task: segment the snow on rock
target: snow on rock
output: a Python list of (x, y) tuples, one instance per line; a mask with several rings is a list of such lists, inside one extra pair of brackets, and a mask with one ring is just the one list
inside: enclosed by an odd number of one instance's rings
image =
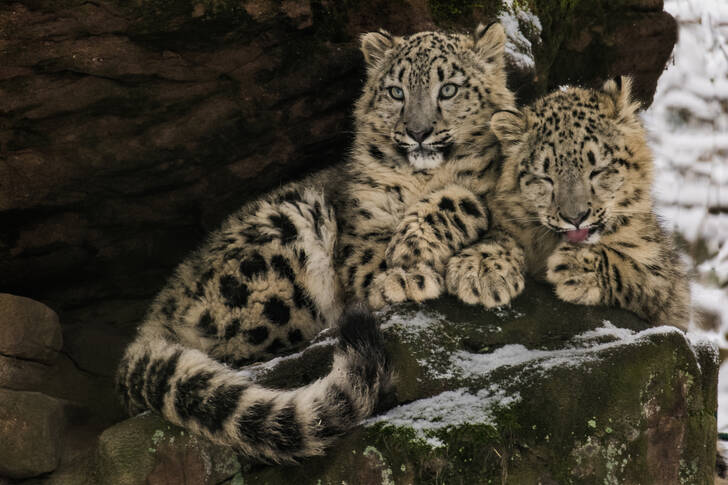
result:
[(505, 366), (520, 366), (524, 365), (542, 370), (546, 370), (556, 367), (570, 367), (582, 365), (587, 362), (599, 359), (599, 352), (618, 346), (632, 344), (655, 333), (677, 333), (682, 335), (681, 331), (674, 327), (665, 326), (652, 328), (636, 333), (628, 329), (618, 328), (605, 320), (602, 327), (577, 335), (563, 348), (552, 350), (529, 349), (519, 344), (512, 344), (501, 347), (490, 353), (473, 353), (462, 351), (455, 352), (451, 359), (451, 365), (459, 370), (457, 374), (462, 377), (475, 377), (483, 375)]
[(514, 0), (505, 0), (502, 5), (503, 9), (498, 18), (505, 31), (507, 38), (505, 49), (506, 56), (518, 68), (526, 71), (536, 69), (533, 54), (533, 42), (540, 42), (540, 35), (543, 28), (538, 17)]
[(479, 424), (494, 425), (495, 421), (493, 413), (497, 408), (507, 407), (520, 400), (519, 394), (508, 392), (497, 386), (491, 386), (474, 393), (465, 388), (443, 392), (433, 397), (419, 400), (393, 408), (385, 414), (377, 416), (366, 421), (364, 425), (373, 425), (381, 422), (384, 426), (403, 426), (413, 429), (419, 438), (433, 448), (438, 448), (445, 445), (436, 435), (435, 431), (441, 430), (466, 424)]

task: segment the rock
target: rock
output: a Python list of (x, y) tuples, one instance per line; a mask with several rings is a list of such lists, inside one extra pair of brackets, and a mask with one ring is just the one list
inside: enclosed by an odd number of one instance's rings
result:
[(17, 359), (12, 357), (7, 357), (0, 355), (0, 388), (19, 390), (39, 390), (43, 385), (49, 373), (49, 366), (33, 361)]
[[(716, 350), (708, 344), (697, 342), (692, 346), (683, 333), (671, 327), (648, 328), (645, 323), (624, 311), (575, 306), (555, 300), (549, 287), (532, 284), (510, 309), (491, 312), (442, 299), (420, 308), (411, 304), (382, 314), (399, 379), (395, 401), (401, 405), (365, 422), (364, 426), (339, 442), (326, 457), (306, 461), (298, 473), (322, 484), (349, 483), (623, 483), (658, 484), (675, 483), (712, 484), (715, 457), (718, 359)], [(271, 467), (241, 476), (245, 483), (286, 484), (286, 469)], [(297, 381), (296, 374), (286, 378), (287, 369), (305, 366), (294, 357), (285, 368), (261, 371), (260, 379)]]
[(62, 346), (62, 333), (58, 318), (55, 312), (43, 304), (28, 298), (6, 294), (0, 294), (0, 354), (48, 363), (54, 360)]
[(195, 485), (216, 484), (234, 475), (241, 467), (235, 454), (230, 449), (214, 445), (162, 420), (157, 415), (145, 414), (127, 420), (104, 431), (99, 438), (96, 473), (109, 485), (134, 485), (138, 484), (161, 485)]
[(61, 440), (66, 424), (66, 406), (64, 402), (36, 392), (25, 392), (0, 389), (0, 444), (0, 476), (15, 478), (28, 478), (53, 471), (57, 467), (61, 454)]
[[(382, 403), (383, 411), (340, 439), (324, 457), (306, 460), (294, 470), (283, 466), (251, 466), (242, 461), (225, 468), (230, 483), (289, 484), (293, 473), (308, 483), (426, 484), (431, 483), (638, 483), (642, 485), (677, 483), (711, 484), (715, 457), (718, 360), (715, 347), (698, 341), (691, 343), (681, 331), (671, 327), (652, 328), (632, 314), (620, 310), (572, 305), (556, 300), (550, 287), (528, 282), (526, 292), (509, 308), (491, 312), (443, 298), (423, 306), (404, 305), (380, 312), (398, 379), (395, 393)], [(165, 425), (152, 415), (143, 415), (105, 431), (101, 444), (103, 461), (101, 476), (126, 476), (125, 484), (147, 483), (149, 474), (167, 462), (181, 469), (200, 470), (184, 461), (206, 462), (189, 449), (179, 429)], [(248, 369), (258, 380), (280, 388), (305, 384), (329, 371), (332, 347), (323, 343), (301, 353)], [(178, 458), (162, 458), (154, 436), (164, 437), (172, 450), (161, 454)], [(233, 463), (232, 454), (221, 449), (219, 463)]]

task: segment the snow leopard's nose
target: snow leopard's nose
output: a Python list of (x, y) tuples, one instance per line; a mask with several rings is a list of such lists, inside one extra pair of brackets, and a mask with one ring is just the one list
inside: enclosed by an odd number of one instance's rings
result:
[(575, 215), (567, 215), (562, 212), (559, 213), (562, 219), (567, 222), (572, 224), (578, 229), (580, 224), (585, 220), (586, 220), (590, 213), (590, 209), (587, 210)]
[(407, 135), (418, 143), (422, 143), (433, 131), (433, 127), (428, 127), (427, 129), (419, 130), (410, 130), (408, 127), (406, 130)]

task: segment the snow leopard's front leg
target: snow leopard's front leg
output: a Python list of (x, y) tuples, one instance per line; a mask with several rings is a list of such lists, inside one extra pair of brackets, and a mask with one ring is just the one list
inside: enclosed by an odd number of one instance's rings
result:
[(609, 305), (621, 307), (631, 311), (656, 325), (667, 324), (685, 328), (689, 319), (689, 290), (686, 276), (678, 255), (667, 243), (660, 245), (660, 236), (653, 236), (648, 242), (642, 241), (641, 247), (630, 241), (610, 241), (610, 245), (604, 244), (585, 245), (564, 243), (549, 257), (547, 279), (555, 285), (557, 296), (565, 301), (589, 305)]
[(368, 300), (371, 306), (376, 308), (391, 303), (406, 301), (422, 301), (440, 296), (444, 288), (444, 272), (447, 261), (455, 252), (483, 235), (487, 228), (489, 219), (487, 210), (476, 196), (465, 188), (453, 185), (430, 194), (407, 210), (386, 247), (383, 271), (374, 278), (368, 292)]
[(524, 287), (525, 257), (524, 251), (512, 236), (502, 230), (494, 229), (489, 232), (487, 236), (475, 244), (461, 251), (450, 259), (447, 266), (446, 284), (449, 293), (458, 297), (461, 301), (471, 304), (481, 304), (487, 308), (497, 307), (508, 304), (511, 300), (520, 294)]
[(391, 236), (391, 231), (377, 235), (370, 233), (356, 235), (349, 233), (343, 233), (341, 255), (344, 261), (339, 264), (339, 275), (348, 293), (358, 300), (366, 301), (372, 309), (378, 309), (387, 304), (408, 301), (421, 301), (439, 296), (442, 292), (443, 278), (428, 265), (420, 264), (407, 268), (397, 267), (388, 267), (385, 255), (387, 244)]
[(477, 196), (467, 189), (460, 186), (453, 185), (432, 193), (407, 210), (387, 247), (386, 258), (389, 267), (411, 268), (423, 264), (429, 266), (439, 274), (443, 274), (448, 260), (454, 253), (483, 236), (488, 228), (489, 220), (488, 211)]

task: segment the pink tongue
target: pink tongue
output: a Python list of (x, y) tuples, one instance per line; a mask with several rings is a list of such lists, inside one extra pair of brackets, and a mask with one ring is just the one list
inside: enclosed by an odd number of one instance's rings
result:
[(583, 229), (568, 231), (566, 233), (567, 240), (570, 242), (575, 243), (581, 242), (587, 239), (589, 232), (588, 228)]

